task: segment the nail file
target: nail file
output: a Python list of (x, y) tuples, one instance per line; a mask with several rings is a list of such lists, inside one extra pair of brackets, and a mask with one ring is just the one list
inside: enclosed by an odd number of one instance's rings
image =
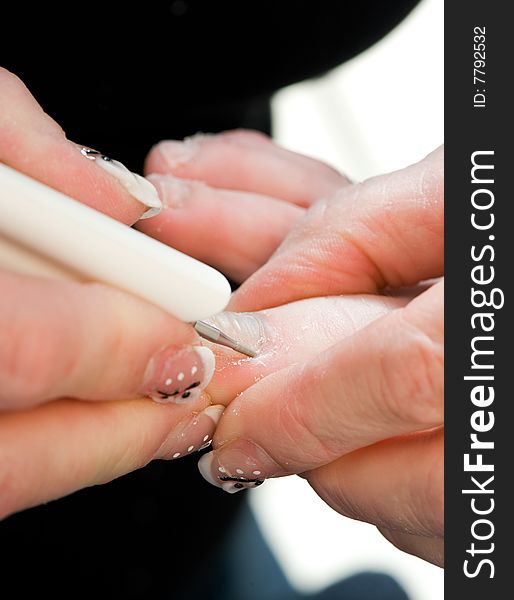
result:
[(206, 339), (218, 344), (228, 347), (236, 351), (246, 355), (252, 358), (256, 356), (256, 352), (239, 341), (232, 338), (219, 329), (203, 321), (197, 321), (194, 326), (194, 327), (198, 334)]
[(222, 274), (209, 266), (131, 228), (5, 165), (0, 163), (0, 236), (5, 247), (11, 241), (57, 263), (55, 269), (59, 272), (61, 265), (80, 275), (82, 279), (104, 282), (140, 297), (160, 307), (182, 321), (193, 322), (209, 317), (223, 310), (229, 301), (231, 290), (229, 282)]

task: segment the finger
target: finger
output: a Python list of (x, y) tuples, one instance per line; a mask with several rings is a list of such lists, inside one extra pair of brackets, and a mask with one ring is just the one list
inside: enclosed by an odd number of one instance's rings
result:
[(206, 396), (202, 395), (193, 405), (161, 405), (146, 399), (89, 403), (72, 400), (60, 400), (23, 412), (0, 414), (0, 519), (12, 513), (68, 494), (82, 488), (106, 482), (143, 466), (155, 458), (175, 458), (195, 451), (205, 444), (204, 439), (210, 439), (223, 407), (210, 406)]
[(121, 221), (131, 224), (136, 221), (150, 208), (160, 207), (160, 202), (153, 186), (141, 177), (133, 175), (118, 161), (106, 161), (92, 154), (81, 153), (82, 147), (68, 140), (59, 125), (45, 113), (21, 81), (15, 75), (0, 67), (0, 161), (37, 180)]
[(238, 289), (230, 305), (231, 310), (257, 310), (286, 303), (302, 298), (324, 295), (358, 293), (373, 293), (387, 286), (394, 287), (404, 286), (442, 275), (444, 262), (443, 209), (443, 151), (442, 147), (422, 161), (398, 172), (370, 179), (362, 184), (344, 188), (331, 199), (317, 202), (298, 222), (270, 260)]
[(443, 423), (443, 379), (442, 284), (437, 284), (402, 309), (398, 309), (381, 318), (309, 361), (284, 369), (265, 378), (236, 398), (229, 406), (215, 436), (214, 452), (204, 456), (201, 462), (202, 473), (212, 483), (224, 486), (229, 491), (236, 491), (233, 480), (219, 479), (229, 477), (263, 478), (307, 471), (330, 462), (350, 452), (389, 438), (437, 427)]
[(216, 369), (207, 391), (215, 403), (227, 405), (242, 392), (264, 377), (294, 364), (301, 364), (349, 336), (373, 321), (406, 304), (408, 300), (404, 297), (368, 296), (314, 298), (255, 313), (222, 313), (206, 320), (257, 353), (256, 358), (248, 358), (225, 347), (214, 344), (210, 345), (216, 357)]
[(423, 559), (437, 566), (444, 567), (444, 538), (435, 538), (422, 536), (418, 536), (394, 530), (388, 530), (384, 528), (378, 528), (384, 537), (400, 550)]
[(334, 169), (319, 161), (287, 150), (276, 145), (266, 136), (254, 131), (237, 130), (217, 135), (196, 135), (182, 142), (174, 141), (164, 141), (158, 144), (152, 149), (147, 158), (145, 172), (150, 173), (172, 174), (178, 177), (202, 181), (213, 187), (251, 192), (281, 199), (304, 207), (321, 197), (329, 197), (338, 189), (349, 184), (348, 180)]
[(242, 281), (266, 262), (287, 234), (294, 223), (303, 213), (303, 209), (267, 196), (257, 194), (212, 188), (203, 183), (180, 179), (171, 176), (153, 175), (148, 178), (156, 187), (165, 207), (159, 216), (138, 223), (139, 230), (183, 252), (217, 268), (235, 281)]
[(304, 474), (318, 495), (336, 511), (351, 518), (375, 524), (379, 527), (410, 534), (432, 537), (444, 537), (444, 434), (442, 429), (429, 432), (385, 441), (348, 454), (324, 466)]
[(3, 292), (0, 307), (0, 409), (20, 408), (63, 396), (95, 400), (109, 398), (118, 399), (147, 394), (160, 401), (181, 402), (192, 401), (209, 381), (214, 369), (214, 357), (209, 349), (197, 346), (199, 339), (192, 327), (177, 320), (153, 306), (120, 291), (98, 284), (83, 284), (25, 277), (0, 271), (0, 288)]

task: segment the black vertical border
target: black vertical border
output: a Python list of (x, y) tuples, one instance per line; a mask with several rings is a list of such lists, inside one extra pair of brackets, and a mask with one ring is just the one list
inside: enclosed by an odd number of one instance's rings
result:
[[(446, 354), (445, 385), (445, 507), (446, 517), (445, 598), (456, 598), (493, 600), (514, 597), (509, 580), (514, 573), (514, 556), (509, 539), (512, 533), (514, 502), (509, 492), (514, 456), (514, 430), (512, 416), (514, 368), (512, 303), (514, 270), (514, 139), (513, 125), (514, 23), (510, 18), (512, 4), (504, 0), (447, 0), (445, 4), (445, 246), (446, 280), (445, 323)], [(483, 457), (494, 462), (495, 511), (488, 517), (494, 522), (494, 552), (482, 556), (494, 561), (495, 577), (489, 579), (490, 570), (485, 567), (475, 579), (466, 577), (463, 570), (463, 561), (471, 556), (465, 552), (472, 542), (471, 525), (479, 516), (472, 514), (469, 496), (462, 494), (462, 489), (469, 488), (470, 474), (463, 471), (463, 455), (469, 451), (471, 427), (470, 416), (475, 409), (469, 399), (470, 384), (462, 379), (470, 371), (471, 313), (471, 270), (474, 265), (469, 254), (472, 244), (484, 245), (490, 233), (495, 236), (495, 280), (492, 286), (502, 288), (505, 294), (505, 306), (495, 312), (494, 347), (495, 400), (491, 408), (495, 415), (495, 425), (489, 436), (495, 443), (495, 448)], [(472, 185), (470, 155), (477, 150), (494, 150), (494, 206), (495, 220), (494, 231), (476, 232), (470, 223)], [(477, 86), (473, 83), (474, 28), (478, 26), (486, 26), (486, 84)], [(473, 96), (477, 88), (486, 89), (486, 108), (473, 108)]]

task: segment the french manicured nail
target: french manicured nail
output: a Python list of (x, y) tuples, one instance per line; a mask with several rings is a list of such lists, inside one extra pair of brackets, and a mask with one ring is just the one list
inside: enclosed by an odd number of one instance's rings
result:
[(91, 148), (81, 147), (80, 151), (83, 156), (92, 161), (112, 175), (124, 186), (131, 195), (149, 209), (139, 218), (144, 219), (157, 215), (163, 206), (156, 189), (148, 180), (126, 168), (121, 162), (114, 160)]
[(141, 393), (150, 397), (157, 402), (164, 403), (170, 402), (179, 403), (192, 402), (198, 398), (213, 376), (215, 365), (215, 358), (213, 353), (209, 348), (202, 346), (193, 346), (188, 348), (180, 349), (173, 347), (167, 347), (156, 354), (150, 361), (145, 372), (144, 381)]
[(221, 488), (225, 491), (232, 494), (245, 489), (250, 489), (260, 486), (265, 479), (278, 474), (282, 470), (269, 456), (264, 450), (249, 440), (239, 439), (206, 454), (199, 460), (198, 467), (204, 479), (213, 485)]
[(158, 458), (175, 459), (182, 457), (205, 448), (210, 445), (216, 426), (220, 419), (225, 407), (221, 405), (211, 405), (198, 414), (188, 418), (173, 431), (162, 445), (158, 453)]

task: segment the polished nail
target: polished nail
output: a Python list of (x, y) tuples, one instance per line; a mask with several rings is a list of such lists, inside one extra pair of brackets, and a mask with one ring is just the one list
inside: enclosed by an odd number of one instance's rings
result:
[(220, 419), (225, 407), (221, 405), (211, 405), (198, 414), (186, 418), (183, 423), (179, 424), (169, 436), (160, 448), (156, 458), (177, 459), (206, 448), (211, 444), (213, 435), (217, 424)]
[(274, 476), (280, 473), (281, 469), (269, 456), (264, 450), (252, 442), (240, 439), (229, 443), (214, 451), (207, 453), (199, 460), (198, 467), (200, 472), (206, 481), (232, 494), (245, 489), (252, 489), (261, 485), (266, 478)]
[(180, 403), (192, 402), (198, 398), (203, 390), (209, 383), (214, 373), (215, 361), (214, 355), (210, 349), (203, 346), (195, 346), (179, 350), (175, 347), (167, 347), (156, 354), (150, 361), (145, 372), (144, 381), (141, 391), (142, 394), (149, 396), (154, 400), (161, 403), (173, 402)]
[(82, 155), (96, 164), (116, 178), (126, 189), (131, 195), (144, 205), (149, 209), (139, 218), (144, 219), (154, 216), (159, 213), (162, 207), (162, 203), (154, 186), (145, 178), (129, 170), (120, 162), (110, 158), (95, 150), (85, 147), (81, 147), (80, 151)]

